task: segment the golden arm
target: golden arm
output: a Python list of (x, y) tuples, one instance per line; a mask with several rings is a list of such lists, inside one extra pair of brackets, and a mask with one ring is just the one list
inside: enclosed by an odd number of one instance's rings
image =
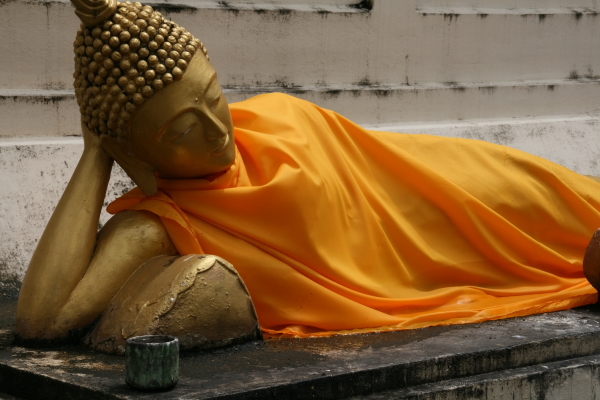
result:
[[(65, 191), (58, 204), (37, 246), (25, 276), (18, 301), (16, 328), (17, 334), (23, 339), (52, 339), (66, 337), (71, 330), (83, 328), (97, 318), (114, 295), (140, 264), (157, 255), (177, 253), (158, 218), (144, 217), (135, 213), (115, 218), (97, 235), (99, 216), (106, 192), (113, 161), (101, 147), (99, 138), (82, 126), (84, 138), (84, 152)], [(149, 234), (154, 239), (148, 240)]]
[(83, 276), (89, 264), (95, 246), (99, 218), (109, 179), (113, 161), (102, 149), (97, 138), (83, 126), (84, 132), (84, 151), (69, 183), (47, 225), (34, 253), (25, 276), (20, 293), (17, 309), (17, 333), (24, 338), (34, 338), (45, 337), (44, 332), (50, 327), (71, 293)]

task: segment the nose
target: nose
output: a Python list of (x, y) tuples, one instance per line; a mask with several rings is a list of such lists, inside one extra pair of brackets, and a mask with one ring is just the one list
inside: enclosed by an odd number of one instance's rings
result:
[(205, 135), (207, 140), (210, 141), (220, 139), (227, 135), (227, 129), (225, 125), (213, 114), (210, 111), (204, 114), (203, 122), (205, 127)]

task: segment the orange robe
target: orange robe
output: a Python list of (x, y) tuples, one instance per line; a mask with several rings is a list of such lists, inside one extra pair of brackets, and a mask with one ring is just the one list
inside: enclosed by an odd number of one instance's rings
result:
[(136, 188), (111, 204), (108, 211), (147, 210), (160, 216), (180, 254), (203, 253), (219, 255), (235, 265), (250, 290), (264, 332), (273, 335), (313, 336), (340, 333), (409, 329), (433, 325), (467, 323), (565, 309), (595, 302), (598, 294), (583, 276), (582, 259), (587, 244), (600, 223), (600, 183), (544, 159), (510, 148), (474, 140), (369, 131), (333, 112), (284, 94), (265, 94), (231, 106), (238, 152), (234, 166), (214, 179), (159, 180), (159, 193), (147, 198)]

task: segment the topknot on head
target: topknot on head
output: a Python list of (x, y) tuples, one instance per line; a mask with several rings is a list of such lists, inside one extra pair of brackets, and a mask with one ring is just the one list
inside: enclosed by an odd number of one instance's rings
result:
[(94, 26), (106, 20), (114, 13), (118, 6), (117, 0), (71, 0), (76, 9), (75, 13), (80, 19), (85, 26)]
[[(120, 3), (114, 0), (114, 9), (106, 15), (106, 8), (99, 7), (97, 2), (86, 1), (97, 6), (90, 9), (98, 13), (84, 14), (95, 21), (100, 14), (105, 15), (102, 20), (89, 25), (76, 9), (83, 22), (74, 42), (75, 58), (74, 86), (77, 100), (83, 120), (91, 131), (116, 137), (122, 140), (126, 139), (128, 122), (133, 112), (157, 91), (180, 79), (196, 51), (200, 49), (208, 59), (208, 55), (205, 46), (184, 28), (171, 21), (165, 19), (150, 6), (130, 2)], [(104, 0), (104, 4), (112, 4), (113, 0)], [(77, 0), (82, 5), (84, 0)], [(78, 7), (77, 1), (72, 1)]]

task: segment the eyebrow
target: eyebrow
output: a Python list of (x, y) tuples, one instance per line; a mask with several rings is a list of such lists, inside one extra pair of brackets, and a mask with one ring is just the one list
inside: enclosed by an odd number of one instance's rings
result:
[(217, 73), (218, 72), (214, 71), (204, 91), (205, 94), (213, 85), (217, 78)]

